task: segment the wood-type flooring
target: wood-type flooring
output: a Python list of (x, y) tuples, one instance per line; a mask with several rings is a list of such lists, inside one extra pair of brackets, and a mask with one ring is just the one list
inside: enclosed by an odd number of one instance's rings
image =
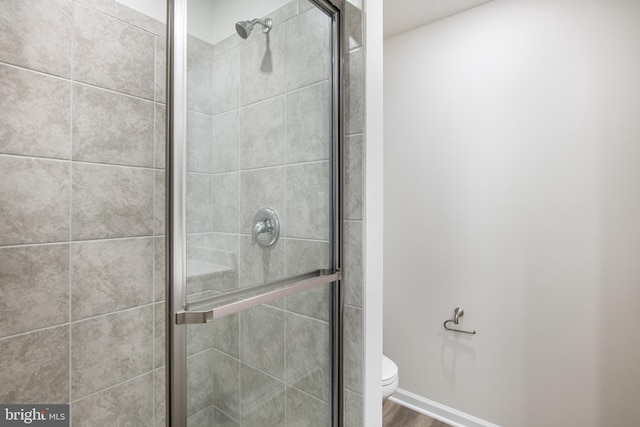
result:
[(383, 409), (383, 427), (450, 427), (450, 426), (439, 421), (431, 418), (388, 400), (384, 402)]

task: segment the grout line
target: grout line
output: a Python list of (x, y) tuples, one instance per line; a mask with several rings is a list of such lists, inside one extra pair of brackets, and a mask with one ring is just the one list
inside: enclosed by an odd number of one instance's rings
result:
[(65, 240), (63, 241), (54, 242), (34, 243), (21, 244), (0, 246), (0, 250), (7, 249), (11, 249), (26, 248), (44, 246), (67, 245), (71, 243)]
[(41, 157), (32, 156), (20, 154), (6, 153), (0, 153), (0, 158), (16, 158), (33, 160), (40, 161), (47, 161), (63, 163), (67, 163), (71, 162), (71, 159), (65, 159), (46, 157), (43, 156)]
[(61, 80), (67, 82), (72, 82), (71, 78), (69, 78), (30, 68), (22, 65), (14, 64), (4, 61), (0, 61), (0, 66), (6, 66), (6, 67), (37, 74), (41, 76), (52, 78), (57, 80)]
[(132, 307), (125, 308), (110, 312), (93, 316), (75, 320), (70, 321), (71, 325), (83, 323), (85, 322), (102, 318), (136, 310), (138, 310), (150, 307), (153, 311), (154, 302), (148, 303)]
[(320, 398), (311, 394), (293, 385), (287, 385), (287, 387), (291, 388), (307, 396), (308, 397), (313, 399), (317, 401), (326, 405), (329, 405), (329, 402), (325, 401)]
[(82, 86), (88, 87), (93, 89), (100, 90), (111, 93), (112, 94), (119, 95), (134, 99), (140, 101), (154, 103), (154, 98), (147, 98), (131, 94), (125, 92), (121, 92), (113, 89), (81, 81), (73, 80), (72, 79), (72, 83)]
[(68, 159), (64, 159), (44, 157), (39, 157), (26, 155), (6, 153), (0, 153), (0, 158), (5, 157), (20, 158), (25, 159), (42, 161), (63, 162), (69, 162), (73, 161), (74, 164), (89, 165), (93, 165), (109, 167), (113, 167), (133, 169), (140, 170), (148, 170), (152, 171), (157, 170), (152, 167), (146, 166), (124, 165), (108, 163), (88, 161), (83, 161)]
[(329, 159), (322, 159), (318, 160), (313, 160), (293, 163), (291, 164), (283, 164), (272, 166), (253, 168), (248, 168), (239, 170), (240, 173), (247, 172), (261, 171), (278, 169), (282, 168), (286, 168), (304, 165), (308, 165), (325, 163), (329, 162)]
[(110, 390), (123, 385), (130, 382), (140, 379), (147, 375), (152, 375), (152, 381), (154, 372), (155, 371), (151, 370), (140, 374), (113, 385), (111, 385), (102, 389), (82, 397), (69, 402), (70, 404), (74, 404), (86, 399), (93, 397)]
[[(138, 26), (128, 21), (117, 16), (117, 4), (121, 4), (120, 2), (114, 1), (114, 5), (116, 5), (114, 9), (114, 14), (112, 15), (106, 12), (92, 7), (88, 4), (84, 3), (78, 3), (74, 0), (74, 3), (84, 8), (103, 15), (109, 18), (114, 19), (127, 25), (155, 36), (162, 37), (153, 32), (146, 29)], [(167, 24), (157, 20), (141, 12), (139, 12), (134, 9), (133, 10), (141, 15), (160, 23), (166, 27)]]
[(241, 425), (240, 420), (235, 418), (226, 412), (221, 409), (217, 406), (216, 407), (215, 401), (214, 403), (211, 407), (223, 414), (227, 417), (232, 420), (239, 425)]
[(66, 245), (71, 245), (85, 243), (97, 243), (109, 241), (120, 241), (138, 239), (145, 239), (157, 237), (163, 237), (163, 235), (156, 236), (148, 235), (143, 236), (137, 236), (125, 237), (109, 238), (78, 240), (52, 242), (36, 243), (32, 243), (12, 245), (0, 246), (0, 250), (4, 249), (25, 248), (41, 246)]
[(108, 88), (85, 82), (74, 80), (73, 73), (73, 65), (71, 71), (72, 75), (68, 78), (55, 75), (22, 66), (0, 61), (0, 66), (4, 66), (26, 72), (37, 74), (44, 77), (47, 77), (67, 82), (73, 85), (75, 84), (112, 93), (113, 94), (120, 95), (142, 101), (153, 102), (155, 101), (152, 97), (151, 99), (138, 96)]
[(329, 78), (304, 85), (294, 89), (287, 90), (286, 93), (287, 95), (292, 94), (303, 91), (310, 88), (323, 85), (328, 83), (331, 84), (331, 79), (329, 76)]
[(71, 324), (71, 322), (67, 322), (54, 325), (36, 329), (18, 333), (1, 337), (0, 338), (0, 342), (14, 338), (18, 338), (24, 336), (34, 333), (42, 332), (62, 327), (69, 327)]

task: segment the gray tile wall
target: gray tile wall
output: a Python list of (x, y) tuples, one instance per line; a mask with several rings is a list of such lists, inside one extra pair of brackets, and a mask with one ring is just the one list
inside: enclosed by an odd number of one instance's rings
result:
[(164, 259), (164, 100), (165, 26), (112, 0), (0, 0), (0, 118), (0, 347), (0, 401), (10, 403), (71, 403), (72, 426), (123, 425), (147, 426), (164, 424), (164, 374), (158, 368), (164, 364)]
[[(188, 213), (189, 230), (188, 259), (201, 259), (202, 250), (230, 253), (238, 272), (231, 287), (249, 286), (329, 266), (329, 148), (331, 140), (330, 21), (306, 0), (295, 0), (269, 15), (274, 20), (274, 27), (267, 37), (257, 30), (245, 42), (235, 34), (213, 46), (192, 37), (188, 44), (188, 54), (191, 59), (188, 149), (189, 190)], [(200, 399), (194, 397), (188, 425), (207, 423), (234, 426), (327, 426), (330, 418), (329, 289), (315, 289), (293, 297), (249, 310), (199, 329), (190, 329), (190, 361), (212, 353), (214, 382), (209, 389), (201, 389), (200, 398), (212, 399), (209, 407), (204, 407)], [(362, 314), (359, 288), (362, 280), (361, 243), (362, 196), (362, 126), (359, 132), (349, 136), (347, 143), (350, 160), (347, 165), (349, 207), (345, 226), (350, 239), (347, 249), (347, 261), (352, 271), (347, 285), (351, 303), (360, 305), (348, 322)], [(273, 207), (278, 213), (282, 224), (281, 238), (275, 247), (265, 249), (250, 245), (253, 214), (262, 206)], [(353, 378), (360, 378), (361, 340), (354, 340), (348, 347), (354, 356), (349, 358)], [(206, 281), (190, 278), (192, 292), (217, 291), (221, 286), (206, 288), (206, 283), (220, 282), (222, 276), (211, 275)], [(213, 106), (197, 96), (213, 91)], [(351, 379), (351, 388), (362, 394), (362, 388)], [(362, 411), (351, 403), (358, 399), (350, 399), (349, 411)], [(205, 74), (205, 66), (212, 66), (212, 74)], [(193, 273), (202, 266), (193, 264)], [(349, 328), (358, 326), (350, 321)]]
[(345, 165), (344, 200), (345, 219), (344, 230), (344, 249), (345, 289), (344, 326), (344, 383), (345, 427), (362, 427), (364, 423), (363, 373), (365, 336), (364, 331), (364, 302), (363, 298), (364, 280), (363, 264), (364, 250), (364, 216), (363, 212), (364, 198), (364, 152), (366, 144), (364, 133), (364, 69), (363, 24), (364, 20), (363, 3), (367, 0), (347, 0), (345, 4), (346, 26), (345, 42), (348, 53), (346, 60), (346, 132), (344, 158)]
[[(0, 306), (0, 363), (7, 368), (0, 371), (0, 401), (71, 403), (74, 425), (100, 425), (111, 419), (122, 425), (164, 425), (164, 179), (165, 51), (164, 26), (112, 0), (1, 0), (0, 26), (11, 30), (0, 33), (0, 209), (0, 290), (17, 304)], [(313, 194), (326, 183), (327, 125), (329, 62), (315, 48), (326, 41), (321, 18), (306, 0), (296, 0), (271, 15), (276, 24), (267, 47), (259, 30), (246, 43), (234, 36), (214, 46), (189, 38), (190, 77), (201, 86), (189, 88), (190, 141), (189, 180), (198, 183), (191, 201), (189, 246), (212, 250), (209, 256), (233, 271), (221, 274), (222, 288), (250, 285), (326, 265), (327, 242), (322, 239), (326, 218), (310, 207), (319, 200)], [(221, 425), (265, 425), (286, 419), (289, 425), (327, 425), (326, 364), (321, 354), (328, 333), (326, 292), (315, 292), (260, 308), (283, 325), (272, 333), (283, 338), (277, 354), (255, 362), (241, 345), (254, 330), (240, 326), (259, 317), (248, 311), (190, 333), (189, 360), (193, 367), (192, 381), (205, 381), (202, 396), (191, 396), (190, 425), (211, 422)], [(362, 349), (363, 64), (361, 3), (350, 0), (346, 7), (348, 29), (346, 175), (345, 202), (346, 255), (347, 425), (362, 425)], [(283, 239), (274, 249), (256, 254), (247, 227), (256, 208), (274, 204), (283, 219)], [(38, 309), (36, 317), (25, 318), (17, 308), (26, 305)], [(307, 201), (296, 208), (290, 193), (297, 193)], [(275, 182), (269, 190), (255, 191), (256, 183)], [(196, 375), (207, 364), (217, 367), (213, 372)], [(278, 358), (286, 362), (280, 367), (270, 366)], [(219, 388), (221, 378), (231, 386)], [(205, 143), (208, 134), (215, 147)], [(263, 129), (270, 138), (261, 140)]]

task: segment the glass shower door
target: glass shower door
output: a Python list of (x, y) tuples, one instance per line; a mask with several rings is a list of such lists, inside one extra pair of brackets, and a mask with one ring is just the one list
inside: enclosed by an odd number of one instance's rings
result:
[(172, 425), (205, 426), (335, 426), (339, 331), (339, 234), (338, 149), (337, 50), (338, 11), (330, 3), (295, 0), (278, 4), (254, 1), (251, 8), (236, 3), (193, 0), (173, 2), (175, 20), (186, 22), (186, 42), (173, 49), (174, 64), (183, 58), (186, 66), (182, 77), (174, 70), (173, 106), (170, 133), (173, 139), (169, 182), (173, 233), (169, 240), (171, 289), (170, 342), (172, 349), (170, 368)]

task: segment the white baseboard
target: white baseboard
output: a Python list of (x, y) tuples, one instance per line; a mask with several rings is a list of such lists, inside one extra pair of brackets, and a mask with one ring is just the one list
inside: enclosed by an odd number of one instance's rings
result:
[(410, 392), (399, 388), (389, 399), (398, 404), (455, 427), (500, 427), (495, 424), (485, 421), (465, 413), (441, 404)]

